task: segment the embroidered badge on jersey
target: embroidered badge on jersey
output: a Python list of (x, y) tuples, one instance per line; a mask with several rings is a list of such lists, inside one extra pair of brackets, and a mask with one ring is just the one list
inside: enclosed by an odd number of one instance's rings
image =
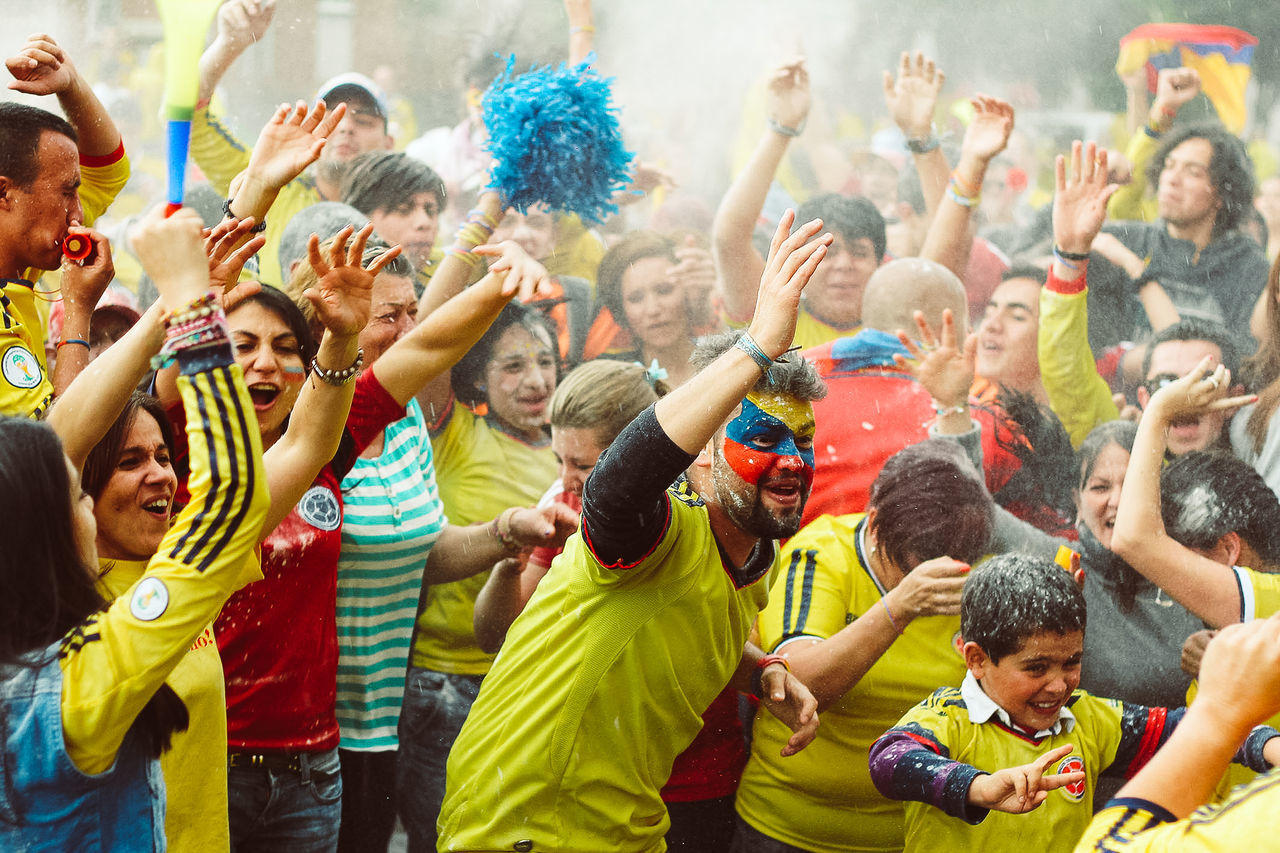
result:
[(322, 486), (314, 486), (303, 495), (297, 506), (298, 513), (308, 524), (325, 531), (332, 531), (337, 529), (341, 522), (341, 513), (337, 500), (330, 490)]
[(38, 361), (31, 351), (21, 344), (16, 344), (9, 347), (0, 358), (0, 372), (8, 383), (17, 388), (28, 389), (37, 387), (43, 379), (43, 374)]
[[(1082, 772), (1086, 769), (1082, 756), (1072, 754), (1063, 759), (1058, 765), (1055, 773), (1060, 774)], [(1077, 782), (1068, 783), (1059, 789), (1070, 802), (1080, 802), (1086, 793), (1087, 779), (1083, 779)]]
[(167, 609), (169, 602), (169, 593), (163, 581), (155, 577), (144, 577), (137, 585), (130, 599), (129, 609), (131, 614), (141, 621), (153, 621), (161, 616)]

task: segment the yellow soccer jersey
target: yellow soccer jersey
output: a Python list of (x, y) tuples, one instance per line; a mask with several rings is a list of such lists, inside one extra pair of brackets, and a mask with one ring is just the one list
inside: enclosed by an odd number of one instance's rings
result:
[(1243, 567), (1234, 567), (1241, 596), (1241, 613), (1240, 618), (1242, 622), (1266, 618), (1280, 611), (1280, 574), (1262, 573)]
[[(914, 620), (852, 690), (822, 714), (819, 737), (799, 754), (783, 759), (779, 753), (791, 732), (769, 714), (756, 715), (751, 757), (739, 786), (736, 810), (751, 825), (770, 837), (818, 853), (901, 850), (903, 842), (903, 804), (883, 798), (872, 784), (868, 764), (869, 746), (905, 713), (941, 685), (960, 685), (966, 669), (956, 643), (959, 633), (959, 617), (928, 617)], [(760, 614), (759, 627), (762, 648), (774, 651), (791, 639), (827, 639), (877, 605), (885, 593), (866, 567), (861, 542), (865, 515), (821, 516), (790, 540), (783, 555), (784, 572), (776, 582), (767, 608)]]
[(631, 570), (603, 569), (579, 533), (571, 537), (512, 629), (449, 756), (447, 791), (439, 823), (441, 851), (537, 850), (586, 853), (662, 851), (669, 820), (659, 794), (676, 757), (699, 732), (702, 713), (733, 676), (777, 564), (740, 590), (722, 561), (705, 505), (683, 485), (667, 492), (670, 514), (666, 532), (654, 550)]
[(1076, 853), (1197, 853), (1230, 853), (1271, 850), (1276, 848), (1276, 815), (1280, 813), (1280, 770), (1273, 770), (1236, 789), (1225, 803), (1203, 807), (1184, 820), (1174, 821), (1168, 812), (1156, 805), (1135, 799), (1122, 800), (1098, 813), (1075, 848)]
[[(0, 415), (43, 417), (52, 401), (53, 387), (46, 359), (45, 344), (48, 304), (41, 310), (41, 298), (48, 300), (49, 296), (38, 297), (29, 283), (0, 281)], [(106, 210), (127, 181), (130, 173), (129, 162), (122, 145), (114, 154), (99, 158), (80, 158), (81, 185), (78, 191), (84, 215), (83, 224), (90, 225)], [(34, 282), (45, 271), (29, 268), (21, 275), (26, 282)]]
[[(1099, 773), (1115, 761), (1122, 742), (1124, 705), (1114, 700), (1099, 699), (1077, 690), (1068, 706), (1075, 719), (1074, 726), (1034, 741), (993, 720), (974, 724), (957, 688), (941, 689), (904, 716), (898, 728), (918, 727), (945, 749), (944, 756), (988, 772), (1029, 763), (1051, 750), (1071, 743), (1076, 749), (1049, 772), (1085, 771), (1084, 785), (1069, 785), (1051, 792), (1045, 802), (1032, 812), (1019, 816), (991, 810), (976, 826), (948, 814), (937, 806), (914, 800), (906, 803), (906, 851), (972, 850), (993, 853), (1031, 849), (1038, 851), (1067, 850), (1080, 836), (1092, 818), (1092, 799)], [(1158, 715), (1162, 728), (1164, 715)]]
[[(489, 521), (511, 506), (534, 506), (557, 476), (556, 458), (550, 446), (534, 447), (490, 426), (484, 418), (455, 402), (445, 427), (431, 435), (439, 492), (449, 523), (463, 525)], [(473, 624), (475, 602), (489, 575), (486, 571), (466, 579), (427, 587), (425, 606), (418, 620), (412, 665), (452, 674), (485, 675), (494, 658), (481, 650), (475, 640)]]
[(255, 548), (270, 499), (262, 469), (260, 437), (252, 416), (253, 409), (239, 365), (233, 364), (177, 380), (187, 412), (208, 411), (210, 422), (197, 417), (187, 418), (187, 431), (192, 467), (189, 483), (191, 499), (147, 565), (147, 570), (104, 610), (92, 616), (65, 637), (59, 658), (63, 673), (62, 718), (67, 751), (85, 773), (100, 773), (111, 765), (125, 735), (144, 705), (186, 656), (240, 582), (247, 556)]

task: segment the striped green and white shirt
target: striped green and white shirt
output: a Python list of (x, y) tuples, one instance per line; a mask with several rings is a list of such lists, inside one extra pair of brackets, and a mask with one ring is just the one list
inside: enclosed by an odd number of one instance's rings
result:
[(341, 552), (338, 569), (337, 618), (339, 657), (336, 711), (343, 749), (373, 751), (396, 749), (398, 724), (411, 642), (426, 557), (447, 522), (437, 490), (430, 443), (423, 413), (415, 400), (409, 402), (406, 417), (387, 427), (383, 452), (376, 458), (359, 458), (342, 483), (344, 511)]

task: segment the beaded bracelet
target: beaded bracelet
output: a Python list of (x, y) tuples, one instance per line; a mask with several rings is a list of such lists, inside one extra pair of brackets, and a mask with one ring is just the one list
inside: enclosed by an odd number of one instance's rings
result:
[(968, 406), (965, 404), (959, 404), (952, 406), (943, 406), (935, 400), (933, 403), (933, 410), (938, 417), (942, 417), (951, 414), (968, 413)]
[(515, 539), (511, 531), (511, 519), (518, 508), (510, 506), (491, 522), (490, 532), (493, 537), (501, 546), (507, 554), (514, 554), (519, 552), (522, 548), (521, 544)]
[(182, 308), (168, 313), (165, 318), (165, 325), (170, 327), (187, 323), (211, 316), (215, 310), (221, 310), (216, 306), (217, 297), (212, 293), (206, 293)]
[(229, 340), (230, 333), (223, 309), (217, 304), (203, 306), (198, 310), (202, 311), (208, 308), (208, 313), (201, 314), (197, 317), (168, 327), (166, 331), (165, 341), (159, 353), (150, 360), (151, 368), (159, 370), (174, 364), (178, 352), (189, 349), (222, 344)]
[[(236, 220), (243, 219), (232, 212), (231, 207), (233, 199), (229, 198), (224, 201), (223, 209), (224, 219), (234, 219)], [(258, 234), (264, 232), (267, 227), (267, 221), (265, 215), (248, 231), (252, 234)]]
[(734, 344), (735, 347), (750, 356), (762, 372), (767, 372), (772, 366), (774, 362), (759, 346), (749, 332), (744, 331)]
[(354, 381), (361, 371), (364, 365), (364, 356), (363, 349), (358, 347), (355, 361), (347, 368), (335, 370), (321, 367), (318, 363), (317, 358), (313, 358), (310, 367), (312, 374), (321, 381), (332, 386), (342, 386)]

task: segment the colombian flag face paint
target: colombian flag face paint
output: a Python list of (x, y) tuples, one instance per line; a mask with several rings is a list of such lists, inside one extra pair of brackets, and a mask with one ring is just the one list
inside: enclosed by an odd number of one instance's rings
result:
[(747, 483), (758, 484), (761, 478), (776, 467), (788, 468), (799, 474), (807, 491), (814, 476), (814, 453), (813, 449), (814, 419), (812, 405), (785, 394), (753, 393), (743, 399), (741, 413), (727, 424), (723, 452), (730, 467)]

